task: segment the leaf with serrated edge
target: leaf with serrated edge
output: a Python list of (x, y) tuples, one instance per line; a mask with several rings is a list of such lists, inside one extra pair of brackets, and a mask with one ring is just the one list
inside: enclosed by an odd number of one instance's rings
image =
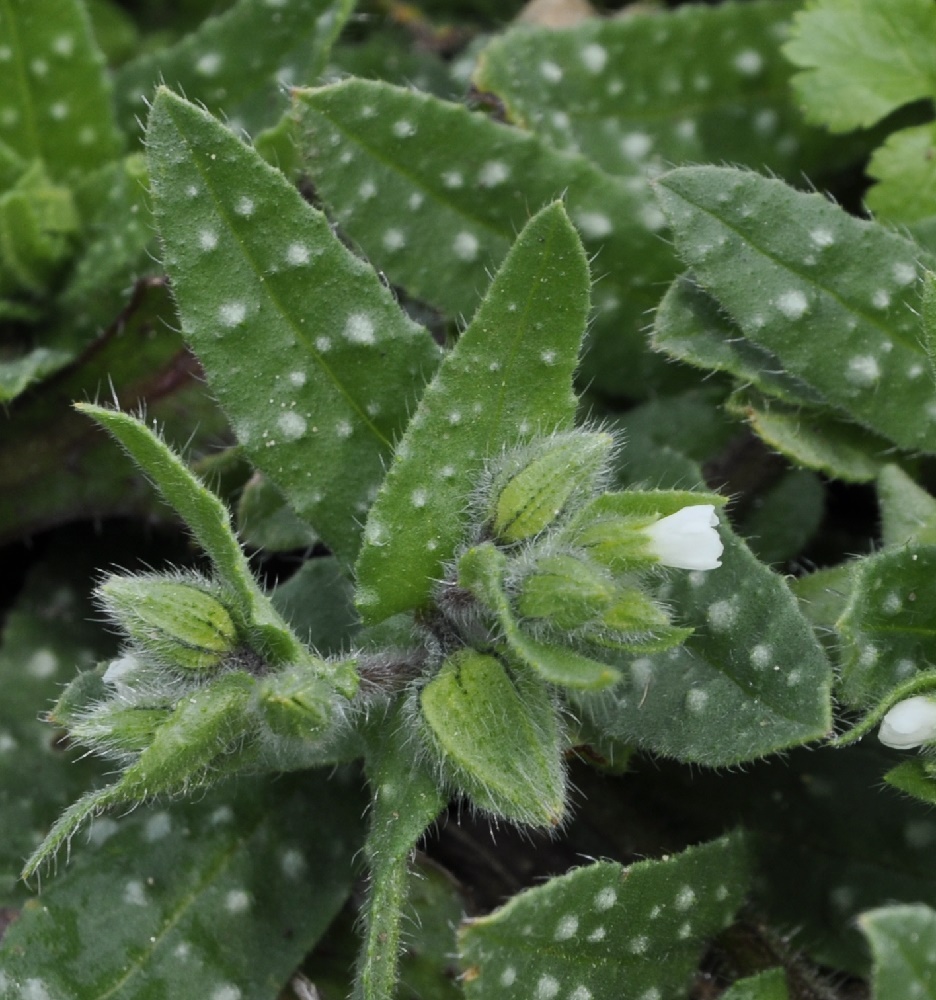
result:
[(900, 130), (889, 136), (885, 143), (876, 150), (868, 164), (866, 171), (877, 183), (868, 191), (866, 205), (878, 218), (911, 226), (936, 217), (936, 162), (933, 157), (936, 132), (932, 123)]
[(561, 203), (543, 209), (523, 229), (472, 322), (427, 389), (395, 455), (395, 459), (367, 520), (364, 543), (357, 567), (359, 609), (366, 623), (374, 623), (402, 610), (425, 606), (445, 561), (451, 559), (466, 533), (465, 506), (486, 460), (497, 456), (502, 449), (572, 425), (576, 404), (570, 385), (587, 316), (589, 276), (585, 254)]
[(871, 126), (904, 104), (936, 95), (936, 50), (931, 42), (936, 33), (936, 8), (927, 0), (849, 0), (814, 0), (794, 18), (793, 36), (783, 49), (789, 59), (804, 70), (793, 78), (792, 85), (810, 121), (828, 126), (833, 133)]
[(113, 115), (110, 87), (105, 76), (104, 59), (93, 38), (85, 6), (77, 0), (44, 0), (40, 5), (26, 0), (0, 0), (0, 48), (8, 53), (0, 62), (0, 90), (6, 106), (0, 120), (0, 140), (26, 159), (41, 158), (52, 176), (59, 178), (87, 172), (118, 156), (122, 143)]
[(579, 151), (611, 173), (631, 176), (679, 162), (725, 162), (748, 164), (797, 181), (802, 173), (827, 168), (837, 149), (825, 133), (805, 127), (789, 93), (790, 68), (778, 46), (796, 4), (785, 0), (681, 6), (660, 19), (658, 10), (631, 8), (625, 18), (592, 18), (563, 31), (521, 25), (495, 38), (482, 52), (472, 79), (479, 91), (495, 94), (505, 105), (509, 118), (544, 136), (555, 148)]
[(514, 1000), (518, 997), (655, 997), (666, 1000), (684, 996), (706, 941), (730, 924), (746, 892), (750, 874), (744, 841), (736, 834), (657, 861), (641, 861), (626, 868), (613, 862), (596, 862), (521, 893), (490, 915), (467, 922), (459, 931), (459, 950), (468, 1000)]
[(936, 602), (936, 545), (912, 545), (882, 552), (856, 563), (849, 602), (837, 624), (842, 643), (842, 696), (848, 704), (871, 708), (896, 686), (913, 679), (917, 673), (936, 663), (936, 622), (931, 614)]
[(384, 472), (392, 441), (406, 419), (409, 396), (434, 369), (439, 352), (426, 331), (405, 317), (374, 271), (340, 244), (324, 216), (309, 206), (291, 184), (215, 119), (167, 91), (159, 91), (149, 120), (148, 143), (156, 214), (185, 334), (204, 366), (210, 386), (229, 415), (248, 456), (345, 564), (353, 559), (359, 543), (360, 524)]
[(921, 904), (885, 907), (864, 913), (858, 919), (859, 926), (870, 944), (874, 962), (872, 980), (874, 1000), (889, 1000), (900, 997), (913, 997), (928, 1000), (936, 999), (936, 981), (932, 956), (936, 950), (936, 910)]
[(582, 377), (615, 393), (646, 394), (645, 372), (660, 365), (645, 353), (646, 311), (656, 303), (658, 285), (674, 277), (673, 253), (658, 236), (664, 219), (643, 184), (608, 175), (582, 156), (558, 152), (537, 137), (450, 102), (377, 82), (350, 80), (332, 86), (295, 92), (298, 139), (317, 190), (344, 230), (394, 283), (453, 318), (473, 313), (490, 278), (531, 213), (561, 196), (602, 279), (595, 288), (595, 310)]
[(693, 167), (674, 170), (655, 181), (659, 200), (672, 226), (677, 250), (709, 293), (730, 313), (746, 337), (777, 355), (784, 367), (864, 426), (908, 449), (936, 451), (936, 390), (926, 375), (926, 356), (920, 344), (916, 315), (920, 301), (919, 264), (930, 259), (917, 244), (878, 224), (857, 219), (818, 194), (803, 194), (776, 180), (729, 168)]
[(265, 102), (271, 87), (284, 85), (274, 77), (293, 61), (298, 38), (303, 40), (303, 56), (320, 47), (319, 59), (323, 58), (328, 46), (348, 16), (353, 5), (346, 0), (240, 0), (229, 9), (210, 18), (171, 47), (145, 53), (116, 71), (119, 118), (127, 132), (135, 131), (137, 121), (143, 117), (158, 82), (181, 92), (213, 113), (237, 111), (239, 102), (261, 91)]

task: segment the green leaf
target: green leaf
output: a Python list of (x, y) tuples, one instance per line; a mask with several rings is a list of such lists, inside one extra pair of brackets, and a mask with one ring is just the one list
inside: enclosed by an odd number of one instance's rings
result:
[(578, 698), (585, 716), (607, 736), (680, 759), (714, 766), (737, 763), (824, 736), (831, 726), (830, 666), (809, 624), (783, 580), (760, 563), (724, 523), (719, 530), (726, 547), (721, 568), (712, 571), (676, 574), (659, 594), (675, 609), (676, 623), (695, 629), (684, 644), (665, 653), (616, 660), (628, 680), (609, 691)]
[[(277, 106), (274, 86), (314, 81), (335, 36), (354, 6), (349, 0), (238, 0), (230, 9), (203, 22), (199, 28), (170, 47), (146, 53), (120, 68), (116, 76), (119, 117), (124, 127), (131, 135), (144, 115), (157, 84), (165, 84), (212, 113), (237, 113), (240, 103), (259, 92), (263, 102), (274, 115)], [(286, 77), (286, 68), (297, 55), (309, 60), (309, 76), (298, 80)], [(231, 121), (232, 127), (255, 123)]]
[(704, 288), (727, 310), (746, 337), (774, 354), (789, 371), (864, 426), (909, 449), (936, 450), (936, 391), (926, 375), (926, 356), (919, 342), (916, 317), (920, 304), (918, 263), (922, 256), (918, 245), (883, 227), (854, 218), (818, 194), (801, 194), (779, 181), (728, 168), (698, 167), (676, 169), (656, 181), (660, 202), (673, 227), (677, 249)]
[(148, 139), (156, 213), (166, 251), (165, 259), (182, 318), (184, 332), (206, 370), (210, 386), (229, 415), (247, 455), (342, 560), (348, 563), (357, 551), (361, 520), (383, 475), (392, 442), (404, 423), (410, 398), (434, 366), (439, 353), (425, 330), (406, 318), (376, 274), (338, 242), (324, 216), (308, 206), (289, 182), (209, 115), (162, 89), (152, 108)]
[(508, 671), (496, 658), (466, 649), (449, 658), (432, 680), (420, 692), (420, 704), (429, 742), (440, 756), (441, 770), (453, 787), (469, 797), (473, 805), (513, 822), (533, 826), (557, 827), (563, 819), (566, 793), (561, 740), (554, 706), (545, 685), (534, 673)]
[(884, 781), (890, 786), (904, 793), (929, 805), (936, 805), (936, 780), (927, 767), (927, 763), (922, 760), (916, 759), (906, 761), (893, 768), (884, 775)]
[(497, 457), (503, 449), (573, 424), (576, 402), (570, 385), (587, 316), (589, 279), (585, 254), (561, 204), (555, 203), (537, 214), (521, 233), (471, 323), (427, 389), (395, 455), (394, 461), (367, 520), (364, 545), (357, 565), (358, 605), (365, 622), (375, 623), (397, 612), (427, 604), (443, 564), (466, 539), (468, 523), (462, 512), (484, 468), (484, 462)]
[(361, 802), (343, 783), (304, 774), (300, 780), (242, 781), (194, 802), (139, 810), (129, 817), (99, 820), (67, 869), (42, 890), (41, 905), (27, 906), (5, 936), (0, 951), (0, 997), (11, 1000), (31, 995), (142, 1000), (156, 990), (165, 996), (274, 996), (344, 903), (354, 882), (353, 859), (362, 839)]
[(899, 547), (918, 544), (929, 545), (936, 544), (936, 499), (920, 486), (898, 466), (890, 464), (883, 467), (877, 481), (878, 498), (880, 507), (882, 541), (886, 547)]
[(936, 51), (930, 42), (936, 33), (936, 10), (928, 0), (891, 0), (884, 6), (876, 0), (812, 0), (805, 10), (795, 16), (793, 36), (783, 50), (790, 60), (804, 70), (793, 78), (793, 87), (810, 121), (828, 126), (835, 133), (872, 125), (904, 104), (936, 95)]
[(580, 152), (612, 174), (634, 176), (664, 164), (692, 162), (733, 162), (767, 170), (796, 181), (805, 172), (826, 168), (839, 149), (818, 131), (805, 128), (789, 96), (790, 70), (778, 47), (797, 4), (782, 0), (762, 0), (758, 2), (687, 5), (660, 16), (660, 11), (632, 9), (625, 18), (587, 18), (582, 24), (561, 31), (520, 26), (495, 38), (482, 52), (472, 81), (478, 90), (498, 96), (510, 119), (539, 133), (558, 149)]
[(888, 1000), (892, 997), (916, 997), (926, 1000), (936, 999), (936, 964), (933, 960), (933, 954), (936, 949), (936, 911), (926, 905), (887, 906), (862, 914), (858, 922), (870, 945), (874, 960), (872, 983), (874, 997), (878, 1000)]
[(490, 273), (500, 265), (516, 235), (528, 221), (531, 213), (561, 196), (589, 254), (595, 253), (602, 280), (596, 287), (594, 319), (582, 378), (615, 393), (647, 394), (646, 375), (653, 366), (646, 356), (643, 332), (647, 310), (656, 303), (658, 285), (674, 276), (673, 254), (658, 237), (664, 220), (646, 190), (602, 172), (581, 156), (558, 152), (536, 137), (427, 95), (364, 80), (354, 80), (295, 94), (299, 137), (315, 187), (341, 226), (393, 283), (452, 318), (474, 313)]
[(652, 340), (654, 348), (695, 367), (728, 373), (746, 385), (754, 386), (761, 392), (791, 404), (815, 406), (825, 402), (822, 396), (806, 382), (790, 374), (773, 353), (755, 342), (748, 340), (715, 299), (699, 286), (690, 271), (676, 279), (666, 292), (655, 313)]
[(262, 474), (256, 473), (243, 487), (236, 511), (238, 533), (247, 545), (263, 549), (271, 553), (284, 552), (312, 547), (318, 539), (314, 531), (291, 510), (279, 491)]
[(53, 557), (35, 564), (18, 599), (5, 615), (0, 652), (0, 887), (0, 907), (20, 904), (27, 888), (17, 879), (22, 860), (35, 846), (34, 832), (48, 827), (67, 804), (101, 776), (101, 766), (87, 759), (77, 760), (59, 741), (60, 730), (52, 729), (42, 717), (77, 667), (88, 669), (98, 658), (114, 652), (114, 639), (93, 623), (87, 583), (94, 566), (85, 545), (80, 548), (60, 542)]
[(893, 455), (893, 449), (889, 442), (875, 434), (829, 411), (787, 405), (772, 397), (741, 389), (732, 394), (726, 402), (725, 410), (745, 420), (754, 432), (773, 449), (783, 454), (795, 464), (847, 482), (867, 482), (873, 480)]
[(851, 705), (870, 707), (897, 685), (913, 680), (919, 672), (936, 663), (936, 623), (931, 612), (936, 602), (936, 545), (909, 545), (865, 558), (855, 565), (852, 590), (848, 604), (837, 625), (843, 644), (842, 697)]
[(238, 602), (241, 614), (246, 616), (260, 593), (248, 563), (232, 530), (229, 513), (223, 504), (187, 467), (176, 454), (139, 420), (127, 414), (86, 403), (77, 403), (76, 409), (95, 420), (108, 430), (139, 466), (153, 479), (163, 496), (189, 527), (201, 547), (210, 557), (221, 580)]
[(360, 626), (353, 602), (353, 587), (339, 562), (333, 557), (318, 557), (305, 562), (289, 580), (275, 588), (271, 596), (274, 606), (305, 643), (322, 655), (334, 655), (347, 651)]
[(824, 646), (827, 653), (835, 662), (840, 651), (840, 642), (835, 627), (845, 608), (852, 589), (852, 572), (857, 562), (846, 562), (839, 565), (818, 570), (790, 581), (790, 589), (797, 598), (800, 609), (812, 624), (817, 636)]
[(755, 505), (745, 518), (740, 529), (754, 555), (764, 563), (780, 563), (795, 557), (820, 529), (825, 511), (825, 489), (820, 479), (813, 473), (801, 469), (788, 472), (761, 497), (757, 498)]
[(706, 941), (728, 925), (744, 896), (750, 875), (744, 842), (734, 834), (661, 860), (640, 862), (625, 868), (613, 862), (597, 862), (520, 893), (493, 914), (465, 923), (458, 934), (466, 997), (472, 1000), (513, 1000), (518, 996), (607, 1000), (636, 1000), (643, 997), (659, 1000), (683, 1000)]
[(790, 995), (787, 986), (786, 972), (782, 969), (770, 969), (758, 975), (736, 981), (722, 996), (721, 1000), (789, 1000)]
[(933, 123), (900, 130), (892, 133), (874, 153), (865, 171), (877, 182), (866, 195), (867, 206), (877, 217), (895, 223), (912, 226), (922, 222), (931, 222), (936, 213), (936, 166), (933, 156), (936, 135)]
[(4, 95), (4, 112), (0, 117), (0, 140), (28, 161), (39, 157), (54, 178), (64, 178), (87, 172), (118, 156), (122, 144), (112, 112), (110, 88), (104, 73), (104, 60), (91, 34), (88, 17), (80, 0), (46, 0), (40, 6), (28, 0), (1, 0), (0, 5), (0, 94)]

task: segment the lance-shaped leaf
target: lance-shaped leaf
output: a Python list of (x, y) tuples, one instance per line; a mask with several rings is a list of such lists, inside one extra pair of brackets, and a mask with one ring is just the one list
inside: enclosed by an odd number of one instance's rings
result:
[(753, 390), (739, 389), (728, 397), (724, 406), (727, 412), (743, 419), (759, 437), (771, 447), (789, 458), (793, 463), (848, 482), (865, 482), (873, 480), (893, 455), (893, 447), (887, 440), (840, 416), (833, 410), (789, 405), (774, 397)]
[(621, 393), (624, 383), (635, 396), (647, 392), (642, 378), (649, 369), (643, 333), (647, 310), (655, 304), (658, 284), (674, 276), (673, 254), (659, 238), (663, 217), (646, 189), (601, 171), (583, 157), (559, 152), (529, 133), (502, 125), (463, 106), (381, 83), (353, 80), (295, 94), (299, 139), (317, 190), (351, 238), (393, 282), (452, 317), (473, 314), (490, 272), (500, 264), (515, 236), (535, 210), (561, 196), (588, 252), (598, 254), (595, 312), (583, 377)]
[(357, 565), (358, 605), (365, 622), (377, 622), (397, 612), (425, 605), (444, 564), (466, 538), (465, 506), (488, 459), (496, 457), (503, 449), (572, 425), (576, 404), (571, 385), (588, 308), (588, 267), (582, 247), (561, 203), (543, 209), (524, 228), (471, 323), (427, 389), (396, 452), (395, 459), (367, 520), (364, 545)]
[(643, 861), (626, 868), (613, 862), (596, 862), (521, 893), (496, 912), (464, 924), (458, 938), (466, 996), (471, 1000), (514, 1000), (518, 997), (640, 1000), (681, 1000), (685, 995), (706, 941), (730, 924), (747, 888), (751, 871), (742, 838), (734, 834), (658, 861)]
[(723, 371), (767, 394), (792, 404), (816, 406), (827, 403), (815, 388), (786, 371), (778, 358), (764, 347), (748, 339), (719, 305), (716, 300), (699, 286), (691, 271), (675, 280), (666, 292), (655, 313), (652, 339), (653, 347), (683, 362), (708, 370)]
[(112, 112), (110, 88), (105, 76), (104, 60), (93, 38), (84, 5), (77, 0), (49, 0), (40, 5), (27, 0), (1, 0), (0, 5), (0, 93), (5, 104), (0, 119), (0, 140), (25, 159), (42, 159), (53, 178), (61, 178), (91, 170), (116, 157), (122, 144)]
[(788, 371), (809, 384), (856, 421), (908, 449), (936, 450), (936, 390), (926, 374), (926, 356), (919, 342), (916, 314), (920, 304), (918, 261), (929, 259), (915, 243), (881, 226), (855, 218), (817, 194), (803, 194), (776, 180), (729, 168), (695, 167), (676, 169), (656, 181), (659, 200), (673, 228), (677, 249), (703, 286), (729, 312), (746, 337), (773, 353)]
[(936, 620), (932, 614), (936, 603), (936, 545), (912, 545), (883, 552), (857, 563), (852, 577), (853, 587), (848, 604), (837, 625), (843, 644), (842, 695), (849, 704), (869, 707), (897, 686), (913, 680), (918, 673), (936, 663)]
[(392, 441), (405, 419), (411, 396), (435, 365), (439, 352), (425, 330), (406, 318), (374, 271), (339, 244), (325, 217), (307, 205), (290, 183), (214, 118), (163, 89), (153, 105), (148, 138), (156, 213), (185, 335), (203, 363), (211, 388), (229, 415), (248, 456), (344, 562), (354, 558), (361, 520), (383, 475)]
[(76, 408), (94, 419), (108, 430), (145, 473), (150, 476), (164, 497), (192, 531), (199, 544), (209, 556), (222, 585), (234, 603), (241, 628), (248, 632), (254, 631), (266, 654), (276, 662), (308, 660), (308, 653), (286, 625), (257, 583), (232, 529), (228, 510), (217, 496), (204, 486), (175, 453), (140, 421), (129, 415), (89, 404), (76, 404)]
[(904, 104), (936, 95), (936, 51), (930, 42), (936, 33), (936, 10), (928, 0), (890, 0), (885, 6), (874, 0), (815, 0), (794, 19), (793, 37), (783, 49), (792, 62), (805, 70), (793, 78), (793, 86), (808, 118), (837, 132), (871, 126)]
[(521, 26), (496, 38), (482, 51), (472, 82), (482, 92), (495, 94), (504, 104), (511, 119), (545, 136), (556, 148), (580, 151), (612, 174), (634, 175), (664, 163), (699, 162), (733, 162), (766, 169), (794, 180), (817, 168), (826, 169), (839, 151), (820, 131), (806, 128), (789, 95), (790, 68), (778, 47), (797, 4), (784, 0), (757, 0), (753, 2), (682, 6), (661, 18), (658, 11), (633, 9), (621, 18), (592, 18), (564, 31)]
[(275, 996), (345, 902), (354, 880), (353, 858), (362, 841), (361, 800), (348, 785), (305, 774), (301, 780), (241, 781), (193, 802), (138, 810), (128, 817), (100, 819), (68, 868), (42, 887), (41, 905), (29, 906), (5, 936), (0, 951), (0, 997), (53, 996), (141, 1000), (156, 990), (163, 996), (250, 997)]
[(936, 947), (936, 910), (921, 904), (885, 907), (862, 914), (858, 920), (859, 926), (870, 944), (874, 960), (872, 983), (874, 1000), (887, 1000), (898, 997), (917, 997), (926, 1000), (936, 997), (936, 963), (933, 958)]
[(119, 116), (126, 131), (133, 132), (137, 120), (142, 119), (157, 84), (162, 83), (187, 95), (213, 113), (236, 111), (244, 100), (259, 93), (268, 111), (276, 111), (274, 81), (278, 71), (283, 74), (298, 54), (309, 61), (309, 78), (284, 80), (280, 83), (313, 82), (332, 42), (354, 5), (346, 0), (241, 0), (228, 10), (203, 22), (198, 29), (168, 48), (148, 52), (120, 68), (116, 77)]

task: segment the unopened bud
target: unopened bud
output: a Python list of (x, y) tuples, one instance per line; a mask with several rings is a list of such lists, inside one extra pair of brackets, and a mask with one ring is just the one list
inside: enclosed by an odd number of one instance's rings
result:
[(156, 658), (170, 665), (187, 671), (202, 672), (217, 670), (225, 656), (235, 648), (237, 637), (235, 625), (228, 611), (220, 601), (204, 589), (192, 583), (152, 576), (127, 577), (113, 576), (98, 588), (98, 595), (109, 613), (128, 635)]
[(494, 536), (501, 542), (510, 543), (533, 537), (545, 529), (577, 499), (582, 500), (590, 497), (597, 477), (604, 465), (613, 446), (612, 435), (602, 432), (573, 431), (541, 441), (506, 458), (501, 468), (495, 472), (492, 485), (493, 501), (491, 515)]
[(531, 573), (523, 579), (516, 606), (519, 613), (523, 618), (546, 619), (558, 627), (567, 629), (579, 627), (599, 619), (614, 602), (618, 589), (613, 579), (599, 567), (573, 555), (557, 554), (539, 559)]

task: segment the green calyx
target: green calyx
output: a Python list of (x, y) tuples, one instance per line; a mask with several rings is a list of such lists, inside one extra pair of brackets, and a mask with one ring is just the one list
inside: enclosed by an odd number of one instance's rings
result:
[(477, 805), (491, 813), (525, 825), (555, 827), (562, 821), (565, 809), (565, 776), (562, 763), (561, 736), (554, 707), (544, 682), (527, 670), (509, 671), (498, 659), (466, 648), (451, 656), (420, 694), (421, 716), (426, 725), (429, 746), (437, 753), (443, 776)]
[(613, 447), (613, 437), (605, 432), (572, 431), (549, 438), (505, 457), (500, 468), (495, 470), (492, 481), (490, 513), (493, 534), (498, 541), (509, 544), (533, 537), (541, 532), (578, 501), (588, 499)]
[(234, 621), (224, 604), (200, 586), (190, 582), (154, 577), (127, 577), (113, 576), (98, 588), (97, 593), (109, 614), (128, 636), (160, 661), (187, 672), (200, 673), (215, 671), (221, 666), (224, 658), (236, 648), (238, 636)]

